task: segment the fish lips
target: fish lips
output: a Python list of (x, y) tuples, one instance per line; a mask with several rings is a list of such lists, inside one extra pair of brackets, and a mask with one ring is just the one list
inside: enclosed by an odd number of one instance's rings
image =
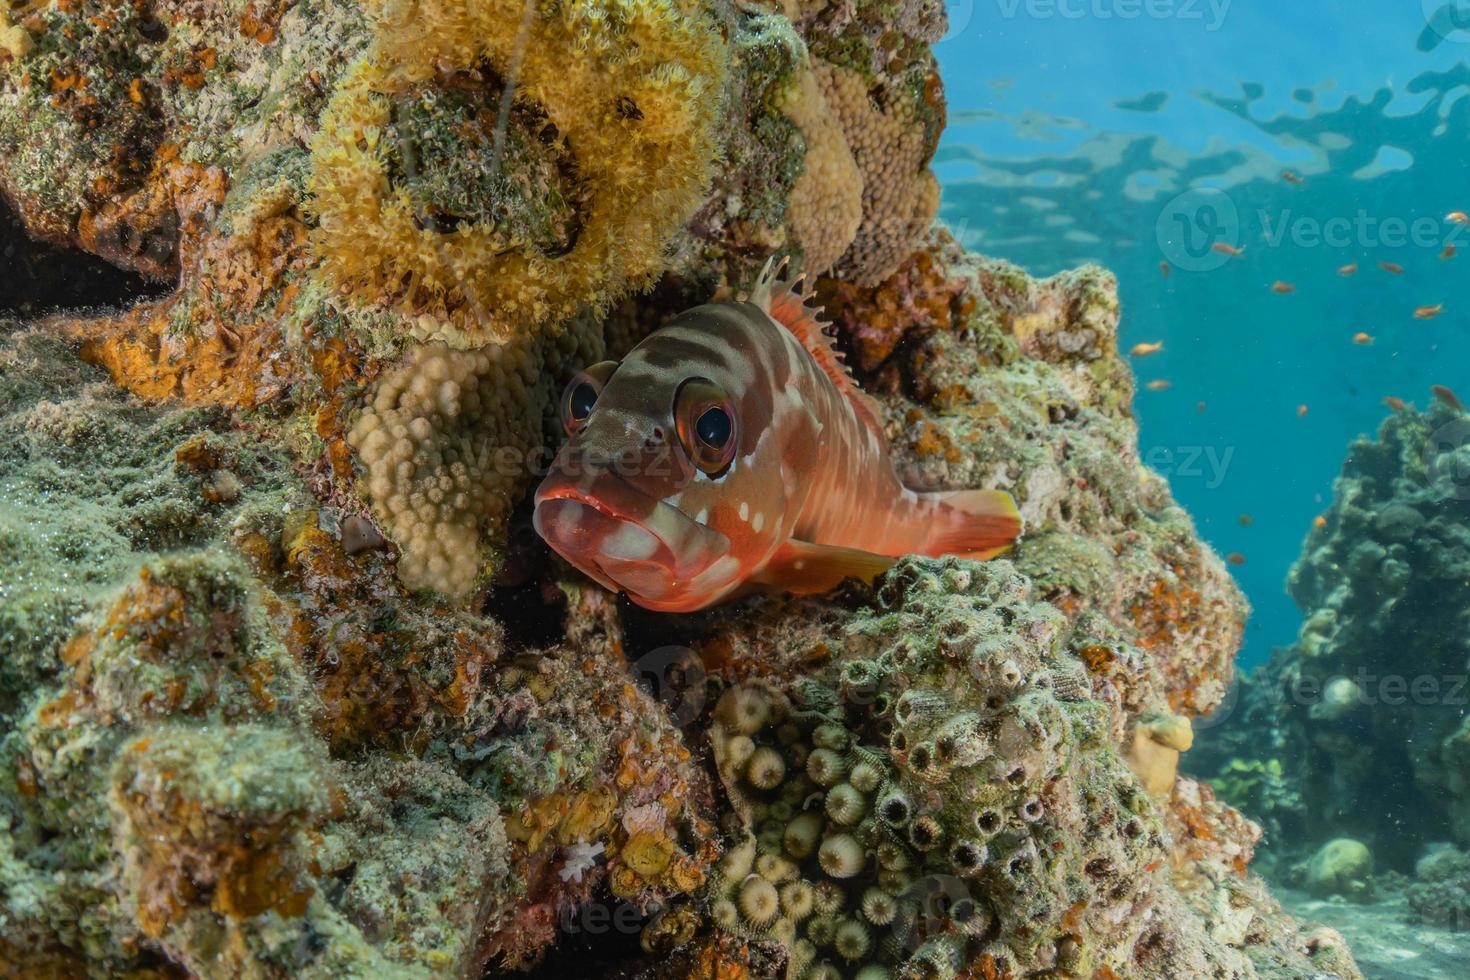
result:
[(641, 493), (609, 476), (594, 493), (550, 476), (536, 493), (533, 523), (536, 531), (558, 554), (606, 588), (655, 599), (669, 597), (688, 584), (700, 572), (729, 552), (732, 544), (726, 536), (692, 520), (673, 505)]

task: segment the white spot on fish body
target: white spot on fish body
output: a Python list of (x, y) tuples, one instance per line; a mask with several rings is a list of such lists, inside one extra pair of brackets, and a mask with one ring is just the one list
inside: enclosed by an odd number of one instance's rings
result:
[(739, 508), (739, 516), (742, 521), (749, 521), (749, 505), (747, 501), (742, 501)]
[(647, 559), (656, 552), (659, 542), (656, 536), (638, 525), (624, 522), (616, 531), (605, 537), (601, 545), (602, 552), (609, 557), (635, 561)]
[(765, 520), (765, 514), (762, 512), (756, 514), (752, 522), (752, 527), (755, 532), (759, 532), (763, 529)]
[(696, 590), (717, 588), (726, 584), (740, 573), (741, 563), (739, 559), (732, 555), (725, 555), (713, 563), (707, 568), (696, 576), (690, 584), (691, 589)]

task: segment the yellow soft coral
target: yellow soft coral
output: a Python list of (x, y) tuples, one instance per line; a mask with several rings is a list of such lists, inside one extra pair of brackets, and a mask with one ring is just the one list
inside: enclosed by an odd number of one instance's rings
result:
[[(424, 0), (366, 0), (376, 23), (376, 41), (335, 95), (313, 147), (314, 243), (329, 283), (369, 304), (386, 300), (454, 323), (467, 347), (559, 323), (582, 306), (600, 309), (620, 294), (651, 279), (662, 268), (665, 244), (699, 204), (716, 154), (729, 51), (721, 30), (697, 0)], [(392, 124), (393, 98), (464, 71), (487, 69), (491, 79), (514, 79), (516, 106), (529, 107), (549, 122), (556, 141), (570, 153), (581, 194), (576, 237), (564, 254), (549, 254), (488, 221), (440, 231), (417, 215), (405, 190), (394, 186), (386, 129)]]

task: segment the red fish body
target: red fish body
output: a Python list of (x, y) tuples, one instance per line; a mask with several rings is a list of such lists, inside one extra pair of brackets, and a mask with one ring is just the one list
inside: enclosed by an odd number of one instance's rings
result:
[(916, 493), (904, 487), (893, 470), (876, 405), (859, 391), (838, 361), (822, 326), (793, 285), (777, 278), (768, 264), (749, 301), (707, 304), (687, 311), (635, 347), (621, 363), (595, 364), (571, 383), (561, 402), (569, 437), (535, 496), (534, 527), (553, 549), (589, 576), (651, 610), (696, 611), (757, 588), (802, 593), (826, 591), (850, 576), (869, 580), (906, 553), (990, 557), (1009, 546), (1020, 533), (1020, 516), (1004, 492)]

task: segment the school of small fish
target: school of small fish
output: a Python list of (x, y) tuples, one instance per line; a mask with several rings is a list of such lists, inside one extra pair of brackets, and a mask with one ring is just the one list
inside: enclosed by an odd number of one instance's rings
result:
[[(1443, 385), (1433, 385), (1430, 390), (1435, 400), (1458, 412), (1466, 412), (1465, 406), (1451, 389)], [(1413, 319), (1423, 322), (1436, 319), (1446, 312), (1446, 303), (1420, 305), (1412, 311)], [(1146, 358), (1164, 351), (1164, 341), (1137, 343), (1128, 352), (1132, 358)], [(1246, 247), (1222, 241), (1211, 245), (1212, 251), (1227, 258), (1238, 259), (1245, 255)], [(1406, 276), (1409, 272), (1401, 263), (1380, 259), (1376, 264), (1382, 272), (1395, 276)], [(1444, 223), (1470, 228), (1470, 213), (1456, 209), (1445, 216)], [(1277, 295), (1294, 295), (1297, 291), (1296, 283), (1278, 279), (1271, 283), (1270, 290)], [(1361, 329), (1352, 335), (1352, 344), (1369, 348), (1376, 344), (1377, 337)], [(1336, 270), (1337, 276), (1346, 279), (1354, 278), (1361, 268), (1356, 261), (1340, 265)], [(1400, 397), (1387, 396), (1382, 403), (1394, 411), (1406, 411), (1410, 406)], [(1144, 383), (1147, 390), (1160, 392), (1172, 389), (1173, 385), (1169, 380), (1157, 379)], [(1448, 261), (1457, 257), (1459, 248), (1452, 242), (1447, 242), (1438, 255), (1439, 260)], [(1289, 169), (1281, 172), (1281, 179), (1290, 184), (1300, 186), (1306, 182), (1301, 175)], [(1239, 566), (1246, 564), (1246, 557), (1238, 552), (1232, 552), (1225, 557), (1229, 564)], [(1303, 403), (1297, 406), (1297, 416), (1304, 418), (1309, 414), (1309, 406)], [(1254, 524), (1250, 515), (1242, 514), (1238, 521), (1243, 528)], [(1160, 270), (1165, 277), (1170, 276), (1171, 268), (1168, 262), (1160, 262)], [(1319, 528), (1326, 527), (1327, 519), (1318, 515), (1313, 524)], [(1197, 412), (1204, 413), (1205, 403), (1201, 400), (1197, 405)]]

